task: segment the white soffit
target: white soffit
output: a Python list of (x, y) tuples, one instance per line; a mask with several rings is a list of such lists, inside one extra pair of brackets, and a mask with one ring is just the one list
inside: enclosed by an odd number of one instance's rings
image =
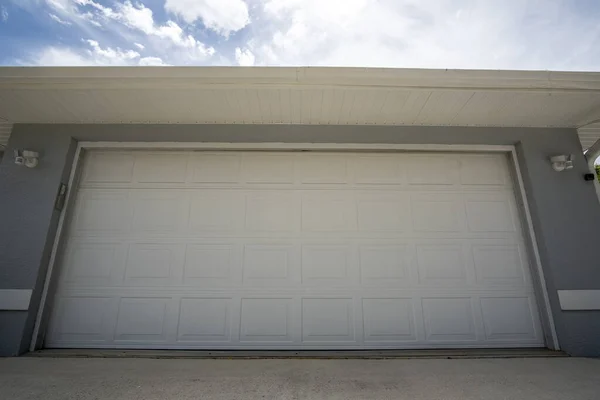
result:
[(578, 129), (580, 140), (584, 149), (590, 148), (596, 141), (600, 140), (600, 123), (597, 123)]
[(6, 121), (0, 120), (0, 153), (3, 149), (3, 148), (8, 142), (9, 137), (12, 130), (12, 124)]
[[(13, 123), (161, 123), (387, 125), (479, 126), (506, 127), (555, 127), (580, 128), (600, 119), (600, 73), (508, 71), (340, 68), (222, 67), (97, 67), (1, 67), (0, 72), (0, 117)], [(582, 129), (582, 139), (587, 144), (600, 137), (600, 132)]]

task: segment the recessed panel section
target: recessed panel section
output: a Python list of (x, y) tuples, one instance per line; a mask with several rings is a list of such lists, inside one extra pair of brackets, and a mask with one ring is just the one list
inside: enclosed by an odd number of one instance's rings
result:
[(166, 339), (165, 332), (165, 321), (167, 310), (167, 305), (170, 300), (169, 298), (122, 298), (119, 305), (118, 315), (115, 333), (115, 341), (124, 341), (147, 342), (163, 341)]
[(186, 180), (187, 170), (188, 154), (184, 152), (179, 153), (147, 154), (137, 154), (134, 171), (134, 180), (140, 183), (184, 183)]
[(302, 283), (309, 283), (344, 284), (348, 279), (348, 269), (349, 247), (341, 245), (306, 245), (302, 247)]
[(400, 159), (396, 156), (356, 156), (353, 161), (355, 178), (356, 183), (361, 184), (376, 184), (393, 185), (402, 184), (404, 180)]
[(242, 167), (244, 181), (248, 183), (277, 183), (281, 184), (294, 182), (294, 156), (292, 153), (276, 155), (270, 154), (246, 154), (243, 156)]
[(438, 155), (430, 155), (426, 156), (414, 155), (407, 157), (407, 174), (409, 184), (416, 185), (452, 185), (458, 183), (458, 161), (455, 157), (442, 154)]
[(292, 251), (293, 247), (290, 245), (266, 245), (245, 245), (244, 250), (243, 275), (244, 282), (257, 284), (260, 283), (268, 285), (271, 284), (275, 285), (289, 281), (291, 277), (290, 270), (292, 258)]
[(472, 232), (515, 232), (516, 229), (509, 199), (504, 195), (491, 195), (487, 196), (481, 195), (470, 195), (466, 200), (466, 208), (468, 228)]
[(322, 231), (335, 231), (356, 230), (356, 211), (353, 200), (346, 195), (333, 195), (322, 192), (317, 192), (309, 195), (303, 195), (302, 200), (302, 230), (319, 232)]
[(102, 342), (107, 340), (107, 318), (109, 317), (111, 301), (111, 297), (64, 297), (58, 299), (54, 313), (48, 342), (69, 342), (73, 343), (84, 342)]
[(231, 298), (182, 298), (180, 303), (179, 320), (177, 330), (177, 340), (180, 342), (231, 342), (231, 321), (232, 317), (231, 310)]
[(409, 226), (410, 222), (408, 217), (410, 212), (409, 203), (406, 196), (398, 195), (391, 195), (377, 194), (379, 195), (361, 196), (357, 199), (358, 223), (358, 227), (359, 231), (406, 231)]
[(183, 152), (174, 154), (167, 153), (165, 154), (141, 154), (136, 157), (134, 172), (134, 180), (139, 183), (184, 183), (187, 173), (187, 168), (188, 154)]
[(258, 342), (281, 343), (292, 342), (292, 298), (243, 298), (241, 306), (240, 342)]
[(464, 261), (462, 246), (458, 244), (454, 245), (436, 244), (421, 245), (417, 245), (417, 263), (420, 283), (427, 284), (445, 284), (452, 285), (466, 282), (466, 276), (465, 259)]
[(184, 284), (203, 284), (207, 282), (213, 282), (216, 280), (226, 282), (232, 279), (234, 256), (234, 246), (229, 244), (188, 244), (186, 247), (185, 261), (183, 275), (183, 280)]
[(365, 283), (384, 285), (388, 283), (397, 285), (399, 280), (404, 280), (405, 285), (409, 283), (407, 269), (407, 246), (387, 245), (364, 245), (359, 248), (360, 271), (361, 281)]
[(506, 185), (508, 181), (506, 155), (465, 155), (460, 158), (460, 180), (463, 185)]
[(96, 190), (83, 191), (79, 193), (78, 205), (75, 218), (75, 227), (77, 231), (83, 231), (89, 234), (103, 234), (108, 233), (121, 232), (129, 229), (131, 221), (131, 209), (129, 203), (129, 193), (125, 190)]
[(241, 154), (228, 154), (196, 153), (191, 155), (189, 163), (190, 175), (190, 179), (192, 183), (206, 184), (209, 183), (237, 183), (240, 179)]
[(142, 190), (133, 195), (134, 212), (133, 221), (133, 230), (138, 232), (147, 233), (158, 233), (175, 232), (183, 230), (185, 217), (188, 209), (184, 193), (179, 191), (148, 191)]
[(115, 152), (95, 152), (91, 151), (86, 157), (87, 161), (85, 165), (82, 182), (82, 185), (99, 183), (103, 184), (112, 183), (127, 183), (131, 182), (133, 174), (133, 170), (135, 159), (132, 154)]
[(425, 326), (426, 339), (435, 342), (440, 342), (475, 341), (476, 337), (473, 310), (470, 298), (423, 298), (422, 303)]
[(130, 284), (167, 284), (171, 282), (173, 268), (176, 262), (177, 254), (179, 250), (176, 245), (152, 244), (131, 244), (129, 250), (127, 261), (125, 275), (126, 282)]
[(66, 275), (66, 280), (71, 281), (82, 281), (87, 284), (94, 283), (100, 283), (109, 284), (111, 280), (111, 276), (114, 270), (119, 268), (122, 264), (122, 259), (120, 250), (121, 245), (117, 243), (82, 243), (75, 241), (68, 246), (68, 253), (65, 262), (67, 274)]
[(365, 332), (365, 342), (370, 343), (389, 342), (412, 341), (416, 340), (415, 322), (413, 306), (411, 298), (366, 298), (362, 300), (363, 312), (363, 320)]
[(310, 342), (355, 342), (354, 321), (354, 312), (351, 298), (304, 298), (302, 301), (302, 341), (306, 343)]
[(480, 300), (485, 329), (486, 338), (489, 340), (524, 341), (536, 339), (536, 334), (534, 326), (533, 307), (528, 297), (484, 297)]
[(327, 183), (342, 184), (347, 182), (347, 162), (345, 156), (319, 155), (307, 156), (299, 157), (296, 164), (296, 174), (301, 183), (308, 184), (323, 184)]
[(464, 213), (461, 202), (459, 197), (451, 195), (437, 194), (430, 194), (426, 195), (412, 195), (411, 204), (413, 224), (413, 230), (421, 232), (461, 232), (463, 225), (463, 219)]
[(295, 206), (295, 202), (292, 195), (273, 192), (251, 194), (246, 197), (246, 229), (254, 231), (295, 231), (298, 227), (298, 210)]
[(233, 191), (219, 191), (201, 190), (192, 193), (191, 198), (189, 225), (190, 231), (194, 233), (201, 233), (205, 231), (233, 231), (243, 226), (243, 219), (244, 205), (242, 196), (239, 192)]
[(473, 255), (476, 271), (477, 281), (481, 283), (521, 285), (524, 284), (524, 277), (522, 259), (520, 248), (516, 245), (473, 245)]

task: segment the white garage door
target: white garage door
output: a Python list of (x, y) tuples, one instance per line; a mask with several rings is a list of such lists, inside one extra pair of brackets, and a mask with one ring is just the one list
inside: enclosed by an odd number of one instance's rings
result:
[(312, 153), (308, 152), (192, 152), (93, 151), (87, 154), (60, 268), (59, 286), (46, 342), (47, 347), (283, 349), (482, 347), (543, 346), (543, 339), (513, 187), (505, 154)]

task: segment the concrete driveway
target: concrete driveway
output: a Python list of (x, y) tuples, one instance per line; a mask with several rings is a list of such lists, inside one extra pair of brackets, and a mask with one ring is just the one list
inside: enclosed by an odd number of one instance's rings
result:
[(391, 399), (462, 399), (600, 399), (600, 360), (569, 358), (490, 359), (334, 360), (229, 360), (77, 358), (25, 358), (0, 358), (0, 399), (97, 399), (126, 400), (179, 399)]

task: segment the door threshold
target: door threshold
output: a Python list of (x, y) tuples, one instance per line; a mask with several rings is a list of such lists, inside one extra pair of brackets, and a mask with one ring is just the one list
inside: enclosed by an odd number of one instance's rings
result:
[(285, 350), (144, 350), (100, 349), (45, 349), (25, 354), (30, 357), (69, 358), (136, 358), (159, 359), (470, 359), (503, 358), (563, 357), (568, 357), (567, 353), (541, 348), (500, 348), (496, 349), (435, 349), (413, 350)]

